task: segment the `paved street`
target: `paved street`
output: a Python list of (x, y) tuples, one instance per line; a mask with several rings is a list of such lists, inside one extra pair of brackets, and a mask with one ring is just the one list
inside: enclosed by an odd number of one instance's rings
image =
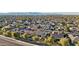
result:
[(32, 44), (24, 42), (10, 38), (6, 37), (0, 35), (0, 46), (34, 46), (34, 44)]

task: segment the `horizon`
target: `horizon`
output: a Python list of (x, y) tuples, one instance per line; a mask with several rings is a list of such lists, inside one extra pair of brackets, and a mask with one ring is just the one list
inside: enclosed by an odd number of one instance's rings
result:
[(4, 15), (79, 15), (79, 12), (0, 12), (0, 16), (1, 14)]

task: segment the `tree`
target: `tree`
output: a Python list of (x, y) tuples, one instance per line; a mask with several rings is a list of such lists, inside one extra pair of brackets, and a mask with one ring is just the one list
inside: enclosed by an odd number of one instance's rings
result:
[(69, 40), (66, 38), (61, 38), (59, 42), (60, 45), (63, 46), (68, 46), (69, 44)]
[(4, 28), (4, 27), (0, 30), (4, 32), (7, 30)]
[(53, 45), (54, 43), (54, 38), (50, 36), (49, 35), (46, 39), (45, 37), (44, 43), (47, 45)]
[(11, 29), (10, 28), (9, 26), (8, 26), (4, 26), (6, 27), (1, 28), (1, 31), (5, 32)]
[(20, 37), (20, 33), (16, 32), (12, 32), (11, 34), (13, 38), (19, 39)]
[(24, 39), (27, 39), (31, 36), (29, 34), (25, 33), (22, 35), (23, 40)]
[(39, 37), (37, 35), (33, 35), (35, 36), (32, 36), (32, 40), (35, 41), (39, 41)]
[(79, 42), (78, 39), (75, 43), (74, 41), (75, 46), (79, 46)]
[(6, 31), (5, 34), (5, 36), (11, 37), (11, 31)]
[(2, 33), (4, 32), (0, 30), (0, 35), (4, 34)]

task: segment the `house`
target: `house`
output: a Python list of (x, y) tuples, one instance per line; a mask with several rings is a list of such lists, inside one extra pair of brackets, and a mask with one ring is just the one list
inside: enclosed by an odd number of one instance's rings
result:
[(53, 30), (52, 35), (55, 39), (59, 39), (65, 36), (64, 35), (64, 34), (57, 32), (59, 31), (54, 31)]

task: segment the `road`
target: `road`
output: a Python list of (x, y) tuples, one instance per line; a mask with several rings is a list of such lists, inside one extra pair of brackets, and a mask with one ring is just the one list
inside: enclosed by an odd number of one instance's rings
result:
[(36, 46), (33, 44), (21, 41), (11, 38), (10, 38), (0, 35), (0, 46)]

